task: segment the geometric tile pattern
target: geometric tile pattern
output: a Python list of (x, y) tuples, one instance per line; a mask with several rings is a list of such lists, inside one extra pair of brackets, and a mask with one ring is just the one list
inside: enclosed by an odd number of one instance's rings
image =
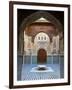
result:
[(22, 80), (39, 80), (52, 79), (59, 79), (60, 77), (60, 65), (58, 64), (46, 64), (47, 67), (51, 67), (53, 71), (54, 72), (31, 72), (31, 70), (32, 68), (38, 66), (35, 64), (23, 64), (22, 66), (21, 79)]

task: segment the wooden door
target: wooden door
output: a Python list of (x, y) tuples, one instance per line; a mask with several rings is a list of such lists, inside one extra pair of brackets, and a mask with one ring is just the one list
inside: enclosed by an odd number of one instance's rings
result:
[(47, 60), (47, 54), (45, 50), (43, 49), (39, 49), (37, 59), (37, 63), (40, 64), (45, 64)]

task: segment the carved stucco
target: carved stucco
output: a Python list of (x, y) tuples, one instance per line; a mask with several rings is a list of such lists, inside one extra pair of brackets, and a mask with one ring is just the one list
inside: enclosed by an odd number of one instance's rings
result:
[[(24, 30), (26, 30), (31, 29), (30, 25), (31, 25), (33, 29), (33, 27), (31, 23), (33, 23), (33, 22), (41, 17), (43, 17), (50, 21), (51, 23), (55, 25), (56, 28), (60, 33), (63, 29), (61, 23), (52, 15), (51, 14), (46, 12), (39, 11), (37, 12), (32, 14), (23, 20), (23, 21), (19, 29), (19, 44), (18, 51), (23, 54), (24, 52)], [(34, 33), (33, 35), (33, 39), (35, 37)], [(49, 37), (50, 35), (51, 35), (50, 33)], [(34, 26), (34, 28), (35, 28), (35, 27)], [(41, 28), (42, 28), (42, 27), (41, 26)], [(46, 28), (47, 28), (47, 27), (46, 26)], [(27, 30), (27, 32), (28, 32), (28, 31)], [(38, 31), (38, 33), (39, 33), (39, 32)], [(47, 33), (47, 32), (46, 31), (46, 33)], [(50, 38), (51, 38), (52, 37), (50, 37)]]

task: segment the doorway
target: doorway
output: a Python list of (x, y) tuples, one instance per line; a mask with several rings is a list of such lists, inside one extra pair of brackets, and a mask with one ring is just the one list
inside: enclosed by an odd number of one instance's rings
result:
[(40, 49), (38, 50), (37, 59), (37, 63), (40, 64), (46, 64), (47, 60), (47, 53), (45, 49)]

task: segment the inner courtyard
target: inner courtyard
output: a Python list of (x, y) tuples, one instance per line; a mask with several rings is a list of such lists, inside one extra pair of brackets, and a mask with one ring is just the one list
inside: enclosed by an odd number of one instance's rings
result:
[[(57, 79), (64, 78), (64, 38), (62, 26), (60, 22), (59, 22), (57, 18), (52, 15), (48, 13), (44, 12), (37, 12), (35, 13), (34, 13), (30, 16), (28, 17), (22, 22), (18, 37), (18, 47), (17, 64), (17, 80), (38, 80), (53, 79)], [(29, 19), (29, 22), (26, 23), (26, 21), (28, 21)]]

